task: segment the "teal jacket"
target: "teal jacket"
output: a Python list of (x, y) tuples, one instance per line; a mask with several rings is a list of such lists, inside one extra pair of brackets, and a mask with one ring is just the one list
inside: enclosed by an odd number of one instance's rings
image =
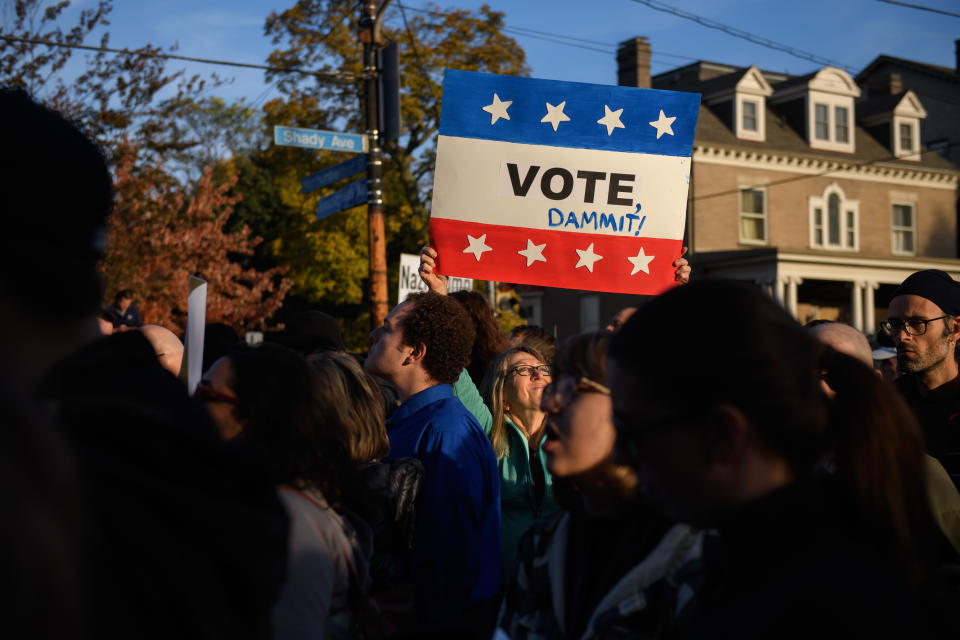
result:
[[(500, 477), (501, 503), (501, 576), (505, 583), (513, 576), (513, 565), (520, 539), (537, 519), (551, 515), (558, 510), (552, 491), (552, 477), (546, 469), (546, 454), (538, 447), (541, 465), (543, 466), (546, 486), (542, 503), (538, 507), (535, 498), (530, 462), (528, 441), (519, 428), (507, 418), (506, 422), (509, 447), (509, 452), (497, 461)], [(488, 437), (492, 429), (492, 414), (464, 369), (454, 387), (454, 394), (478, 420)]]

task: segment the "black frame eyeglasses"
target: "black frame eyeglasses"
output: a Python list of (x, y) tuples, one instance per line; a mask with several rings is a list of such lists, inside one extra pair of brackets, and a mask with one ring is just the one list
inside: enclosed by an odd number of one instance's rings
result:
[(896, 336), (901, 330), (912, 336), (919, 336), (923, 335), (927, 332), (929, 323), (938, 320), (955, 317), (948, 314), (939, 317), (927, 319), (922, 319), (914, 318), (903, 320), (897, 318), (881, 321), (879, 324), (880, 329), (888, 336)]
[(552, 366), (545, 364), (540, 365), (518, 365), (513, 367), (508, 371), (508, 375), (513, 374), (526, 377), (527, 376), (532, 376), (535, 370), (540, 377), (548, 377), (552, 375)]

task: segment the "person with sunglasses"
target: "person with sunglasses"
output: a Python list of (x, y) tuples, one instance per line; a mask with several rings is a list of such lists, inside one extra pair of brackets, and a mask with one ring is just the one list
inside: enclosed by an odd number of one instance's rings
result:
[(547, 414), (540, 408), (543, 391), (552, 380), (552, 370), (542, 354), (532, 346), (521, 344), (499, 354), (492, 363), (481, 385), (481, 393), (491, 413), (490, 427), (487, 433), (496, 454), (500, 476), (501, 504), (501, 558), (502, 580), (505, 584), (510, 577), (518, 542), (523, 533), (539, 518), (554, 513), (557, 507), (553, 498), (550, 474), (545, 471), (545, 454), (541, 449)]
[(960, 370), (954, 355), (960, 337), (960, 285), (945, 272), (931, 269), (917, 272), (908, 277), (895, 291), (890, 303), (888, 319), (880, 323), (880, 338), (888, 339), (897, 350), (898, 366), (902, 375), (894, 383), (916, 416), (921, 426), (929, 454), (940, 461), (956, 485), (960, 488)]
[(511, 638), (547, 638), (651, 637), (660, 625), (668, 606), (653, 585), (661, 584), (670, 568), (684, 565), (690, 553), (696, 553), (698, 536), (688, 526), (672, 527), (663, 516), (640, 499), (634, 473), (614, 461), (615, 430), (607, 378), (606, 358), (612, 334), (604, 331), (578, 335), (566, 341), (556, 355), (551, 383), (542, 393), (542, 409), (547, 414), (546, 439), (542, 446), (556, 499), (563, 510), (537, 522), (521, 539), (512, 578), (506, 590), (498, 624), (498, 631)]

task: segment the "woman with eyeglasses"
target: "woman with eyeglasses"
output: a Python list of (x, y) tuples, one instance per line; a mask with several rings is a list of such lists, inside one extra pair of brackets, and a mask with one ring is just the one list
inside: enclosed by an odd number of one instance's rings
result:
[(554, 513), (557, 507), (553, 499), (550, 474), (545, 471), (545, 455), (541, 450), (546, 415), (540, 407), (543, 390), (551, 380), (551, 369), (540, 352), (528, 345), (518, 345), (499, 354), (490, 366), (481, 388), (483, 398), (491, 413), (491, 425), (488, 434), (498, 459), (501, 494), (501, 577), (504, 582), (509, 576), (520, 537), (537, 518)]
[[(673, 519), (716, 531), (704, 540), (702, 584), (676, 622), (682, 638), (957, 637), (955, 597), (940, 581), (939, 567), (957, 558), (935, 526), (927, 498), (922, 437), (915, 420), (901, 399), (868, 366), (821, 343), (756, 286), (713, 279), (670, 290), (640, 308), (613, 340), (609, 365), (619, 456), (635, 469), (645, 493)], [(836, 393), (830, 398), (823, 392), (822, 380)]]
[(663, 579), (670, 567), (683, 563), (698, 538), (687, 527), (674, 528), (660, 515), (638, 500), (635, 477), (631, 471), (613, 461), (616, 432), (611, 419), (611, 402), (607, 385), (606, 358), (612, 334), (604, 331), (579, 335), (564, 342), (556, 356), (551, 384), (543, 393), (542, 408), (547, 417), (546, 438), (542, 446), (557, 501), (564, 510), (535, 524), (521, 539), (517, 558), (498, 621), (498, 628), (510, 638), (599, 638), (629, 632), (633, 634), (653, 634), (658, 628), (666, 605), (649, 588)]

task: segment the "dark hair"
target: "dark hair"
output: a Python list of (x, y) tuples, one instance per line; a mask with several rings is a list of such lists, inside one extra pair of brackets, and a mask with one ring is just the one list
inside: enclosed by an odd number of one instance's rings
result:
[(364, 370), (358, 361), (350, 355), (333, 351), (322, 351), (308, 356), (307, 360), (317, 373), (319, 385), (319, 396), (323, 404), (325, 419), (325, 429), (337, 438), (350, 460), (355, 463), (367, 463), (383, 459), (390, 452), (390, 443), (385, 427), (384, 399), (376, 380)]
[(335, 436), (324, 429), (324, 407), (319, 395), (317, 374), (301, 355), (277, 344), (265, 343), (256, 347), (235, 348), (228, 356), (234, 371), (233, 389), (238, 400), (237, 414), (246, 424), (239, 438), (257, 450), (276, 475), (276, 482), (298, 487), (317, 486), (334, 509), (340, 507), (350, 474), (348, 457)]
[(532, 346), (542, 353), (546, 359), (546, 363), (552, 363), (555, 355), (557, 345), (557, 341), (555, 337), (540, 326), (534, 325), (520, 325), (512, 330), (510, 334), (510, 340), (519, 337), (522, 343)]
[(0, 155), (0, 188), (4, 192), (5, 229), (0, 240), (0, 291), (40, 314), (53, 316), (55, 320), (76, 319), (93, 314), (101, 304), (101, 283), (96, 264), (104, 252), (106, 238), (106, 220), (112, 208), (112, 180), (103, 155), (96, 145), (61, 115), (35, 102), (23, 90), (1, 89), (0, 94), (0, 111), (3, 115), (3, 146)]
[(208, 371), (215, 361), (244, 344), (235, 330), (228, 325), (218, 322), (205, 324), (204, 335), (204, 343), (202, 368), (204, 372)]
[[(826, 452), (834, 452), (837, 477), (862, 521), (866, 521), (888, 544), (891, 555), (900, 559), (907, 574), (918, 578), (924, 567), (923, 553), (934, 553), (920, 543), (935, 529), (926, 494), (922, 437), (914, 417), (898, 395), (890, 392), (872, 370), (861, 363), (822, 344), (771, 299), (752, 286), (731, 281), (703, 280), (670, 290), (641, 307), (614, 338), (609, 352), (619, 368), (634, 377), (636, 391), (648, 403), (651, 414), (664, 410), (694, 415), (721, 405), (733, 405), (743, 413), (770, 450), (785, 459), (798, 478), (811, 477)], [(819, 386), (824, 370), (837, 396), (830, 402)], [(704, 310), (737, 310), (710, 314), (710, 331), (703, 330)], [(708, 350), (714, 357), (702, 358)]]
[(469, 315), (475, 331), (475, 336), (472, 347), (469, 364), (467, 368), (468, 372), (475, 384), (479, 385), (494, 359), (507, 345), (493, 308), (484, 296), (474, 291), (458, 291), (449, 295), (462, 305)]
[(133, 290), (129, 289), (124, 289), (117, 292), (114, 299), (114, 303), (118, 304), (121, 300), (128, 299), (132, 300), (134, 298), (134, 294)]
[(474, 329), (469, 316), (463, 307), (451, 297), (429, 292), (410, 294), (406, 301), (411, 305), (402, 321), (403, 343), (412, 346), (422, 343), (426, 345), (426, 355), (423, 361), (424, 368), (429, 376), (438, 382), (451, 384), (455, 382), (467, 364), (474, 339)]
[(584, 377), (601, 384), (607, 385), (606, 362), (613, 334), (605, 329), (578, 335), (567, 338), (557, 352), (553, 365), (554, 378), (565, 376)]

